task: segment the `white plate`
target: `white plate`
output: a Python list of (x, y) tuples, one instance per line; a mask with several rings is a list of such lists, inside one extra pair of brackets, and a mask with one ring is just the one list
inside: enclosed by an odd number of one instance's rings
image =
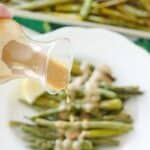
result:
[[(142, 96), (134, 99), (128, 103), (126, 108), (129, 113), (132, 113), (135, 121), (134, 127), (134, 131), (127, 135), (123, 137), (122, 141), (121, 146), (113, 149), (111, 147), (109, 150), (150, 150), (150, 141), (149, 143), (150, 135), (150, 121), (149, 117), (150, 111), (150, 56), (142, 49), (138, 47), (120, 35), (112, 32), (101, 29), (88, 29), (76, 28), (70, 27), (72, 28), (64, 28), (48, 34), (41, 36), (36, 36), (35, 38), (43, 40), (49, 40), (54, 38), (63, 37), (68, 37), (71, 39), (74, 49), (74, 55), (82, 59), (85, 59), (95, 64), (105, 63), (111, 66), (113, 70), (114, 74), (118, 79), (118, 84), (122, 84), (126, 85), (131, 84), (136, 84), (141, 86), (141, 89), (146, 93)], [(0, 95), (1, 99), (0, 112), (0, 139), (1, 143), (0, 149), (5, 150), (9, 150), (13, 149), (18, 150), (28, 150), (21, 141), (12, 131), (8, 126), (8, 121), (11, 119), (23, 119), (23, 116), (26, 116), (32, 112), (18, 103), (16, 94), (18, 86), (19, 81), (13, 81), (0, 86)]]

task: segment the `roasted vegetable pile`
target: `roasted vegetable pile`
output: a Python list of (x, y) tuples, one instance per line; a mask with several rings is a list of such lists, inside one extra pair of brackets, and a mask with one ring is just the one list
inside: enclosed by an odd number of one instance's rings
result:
[(53, 95), (45, 93), (35, 99), (35, 101), (31, 104), (24, 100), (20, 100), (20, 102), (37, 111), (37, 115), (33, 116), (26, 116), (27, 120), (32, 123), (28, 123), (16, 121), (10, 121), (10, 126), (20, 130), (24, 133), (22, 138), (26, 141), (28, 146), (32, 149), (39, 150), (96, 150), (100, 147), (107, 146), (117, 146), (120, 140), (119, 137), (132, 131), (133, 127), (133, 120), (132, 116), (125, 111), (124, 108), (126, 101), (133, 97), (137, 96), (142, 94), (138, 86), (119, 86), (115, 85), (115, 78), (112, 74), (111, 70), (107, 65), (94, 66), (85, 62), (82, 62), (75, 60), (72, 70), (72, 78), (69, 86), (67, 92), (63, 91), (59, 94)]
[(131, 28), (147, 31), (150, 31), (150, 1), (148, 0), (2, 0), (4, 1), (15, 8), (28, 10), (37, 12), (41, 12), (52, 15), (70, 19), (73, 20), (82, 20), (99, 23), (102, 24), (106, 24)]

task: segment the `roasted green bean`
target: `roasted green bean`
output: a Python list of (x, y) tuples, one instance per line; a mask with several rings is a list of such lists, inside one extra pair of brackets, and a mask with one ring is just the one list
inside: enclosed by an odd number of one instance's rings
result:
[[(72, 78), (68, 87), (68, 91), (62, 91), (59, 93), (54, 95), (45, 93), (35, 99), (32, 104), (25, 100), (21, 100), (27, 107), (38, 110), (36, 115), (32, 116), (25, 116), (29, 123), (16, 121), (10, 121), (9, 125), (13, 128), (19, 129), (24, 133), (22, 138), (27, 142), (29, 147), (34, 150), (75, 150), (97, 150), (100, 145), (100, 147), (105, 146), (116, 146), (120, 144), (119, 136), (127, 134), (134, 128), (132, 115), (128, 114), (124, 109), (125, 103), (129, 98), (143, 94), (143, 93), (138, 86), (119, 86), (115, 84), (114, 79), (110, 82), (105, 82), (105, 76), (108, 76), (108, 72), (113, 78), (113, 74), (109, 67), (103, 64), (103, 68), (86, 63), (75, 59), (71, 73)], [(85, 81), (79, 84), (82, 79)], [(88, 70), (82, 71), (84, 70), (83, 66)], [(70, 89), (70, 84), (72, 86)]]
[[(109, 0), (105, 1), (93, 0), (42, 0), (44, 1), (36, 0), (26, 0), (22, 1), (16, 0), (3, 0), (2, 2), (7, 4), (18, 9), (22, 9), (32, 11), (43, 13), (45, 13), (52, 16), (60, 18), (64, 18), (69, 20), (78, 21), (88, 21), (97, 23), (101, 24), (105, 24), (122, 27), (130, 28), (150, 32), (150, 4), (149, 0)], [(46, 30), (49, 31), (49, 28), (46, 24)]]

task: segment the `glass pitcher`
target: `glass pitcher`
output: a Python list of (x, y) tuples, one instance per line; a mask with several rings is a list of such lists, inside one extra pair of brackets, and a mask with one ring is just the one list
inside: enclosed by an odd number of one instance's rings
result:
[(58, 91), (66, 88), (67, 85), (69, 81), (70, 76), (70, 72), (72, 64), (72, 50), (71, 45), (69, 39), (65, 38), (54, 40), (48, 42), (44, 42), (33, 40), (25, 35), (20, 26), (15, 22), (9, 19), (4, 19), (4, 20), (0, 22), (0, 58), (0, 81), (1, 83), (18, 78), (30, 78), (38, 80), (43, 84), (48, 91)]

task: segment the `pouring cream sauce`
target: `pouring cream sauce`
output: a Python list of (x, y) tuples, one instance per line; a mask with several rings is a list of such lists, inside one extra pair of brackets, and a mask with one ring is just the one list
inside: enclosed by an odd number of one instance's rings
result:
[(41, 52), (35, 51), (28, 44), (23, 38), (22, 31), (20, 28), (18, 24), (11, 20), (7, 19), (3, 19), (0, 23), (0, 75), (0, 81), (2, 82), (18, 76), (27, 75), (25, 76), (30, 77), (31, 72), (36, 75), (41, 76), (43, 75), (45, 79), (44, 78), (45, 81), (52, 89), (57, 90), (65, 89), (66, 88), (69, 81), (70, 73), (68, 69), (61, 63), (56, 59), (51, 58), (47, 58), (47, 56)]

